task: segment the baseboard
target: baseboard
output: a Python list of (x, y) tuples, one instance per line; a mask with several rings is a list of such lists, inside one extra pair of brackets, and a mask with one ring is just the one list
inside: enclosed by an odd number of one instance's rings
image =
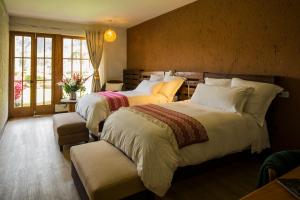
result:
[(6, 126), (8, 119), (7, 119), (4, 124), (1, 130), (0, 131), (0, 141), (1, 139)]

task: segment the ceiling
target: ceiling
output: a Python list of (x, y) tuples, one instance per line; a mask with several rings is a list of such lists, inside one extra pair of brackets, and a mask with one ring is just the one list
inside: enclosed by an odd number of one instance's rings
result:
[(180, 7), (195, 1), (196, 0), (4, 0), (5, 5), (9, 15), (34, 18), (45, 19), (88, 24), (92, 24), (96, 23), (107, 24), (114, 26), (125, 27), (130, 27)]

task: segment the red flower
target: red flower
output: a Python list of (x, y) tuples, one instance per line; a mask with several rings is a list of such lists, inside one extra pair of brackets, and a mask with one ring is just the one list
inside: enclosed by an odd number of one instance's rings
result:
[(22, 94), (23, 86), (21, 81), (17, 81), (19, 82), (16, 82), (15, 87), (15, 94), (14, 97), (15, 95), (15, 100), (19, 99), (20, 98)]

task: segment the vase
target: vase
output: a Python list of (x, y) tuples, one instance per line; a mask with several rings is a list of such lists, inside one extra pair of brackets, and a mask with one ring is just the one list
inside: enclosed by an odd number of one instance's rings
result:
[(69, 98), (69, 100), (76, 100), (76, 92), (71, 92)]

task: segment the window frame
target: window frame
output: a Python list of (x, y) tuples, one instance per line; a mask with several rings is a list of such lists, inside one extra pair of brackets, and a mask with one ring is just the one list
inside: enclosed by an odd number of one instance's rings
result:
[[(62, 77), (67, 77), (65, 76), (64, 67), (64, 60), (69, 60), (71, 63), (71, 77), (74, 72), (73, 68), (73, 64), (74, 60), (79, 60), (80, 62), (80, 75), (83, 75), (82, 72), (83, 61), (88, 61), (89, 63), (89, 69), (92, 65), (91, 62), (90, 57), (86, 58), (82, 58), (82, 42), (85, 41), (86, 41), (86, 37), (74, 36), (62, 35), (62, 40), (61, 38), (62, 45), (61, 52), (62, 50), (61, 57), (62, 75)], [(64, 39), (71, 39), (71, 57), (69, 58), (65, 58), (64, 55)], [(79, 40), (81, 41), (80, 46), (80, 57), (78, 58), (74, 58), (73, 55), (73, 40)], [(80, 96), (82, 96), (86, 91), (84, 92), (80, 92)], [(64, 93), (62, 91), (62, 97), (64, 97)], [(93, 70), (92, 72), (88, 77), (90, 76), (93, 74)], [(83, 77), (83, 78), (87, 78), (87, 77)]]

